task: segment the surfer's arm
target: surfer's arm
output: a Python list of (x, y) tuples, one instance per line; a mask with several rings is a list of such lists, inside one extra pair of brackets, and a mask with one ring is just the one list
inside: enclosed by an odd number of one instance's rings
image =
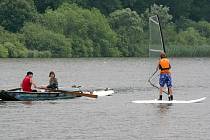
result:
[(160, 68), (160, 64), (159, 66), (160, 60), (158, 60), (156, 70), (157, 72)]

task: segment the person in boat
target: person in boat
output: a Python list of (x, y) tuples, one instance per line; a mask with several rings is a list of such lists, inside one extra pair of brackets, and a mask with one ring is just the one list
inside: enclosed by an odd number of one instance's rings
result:
[(50, 89), (54, 89), (52, 90), (58, 89), (58, 81), (56, 77), (55, 78), (55, 74), (52, 70), (49, 74), (50, 79), (49, 80), (49, 85), (47, 86), (42, 86), (39, 88), (43, 89), (47, 89), (45, 90)]
[(49, 85), (46, 87), (49, 89), (58, 89), (58, 81), (56, 77), (55, 78), (55, 74), (52, 70), (49, 74), (50, 80), (49, 81)]
[(20, 86), (21, 86), (22, 90), (26, 92), (32, 92), (36, 90), (32, 90), (32, 84), (35, 89), (37, 87), (35, 83), (34, 83), (32, 79), (33, 77), (33, 72), (30, 71), (28, 72), (27, 73)]
[(160, 91), (159, 100), (162, 100), (162, 95), (165, 84), (166, 86), (167, 84), (169, 95), (168, 97), (169, 101), (173, 100), (172, 85), (172, 81), (170, 69), (171, 69), (170, 61), (169, 60), (164, 52), (161, 52), (160, 54), (160, 58), (157, 68), (157, 70), (160, 70), (160, 75), (159, 79)]

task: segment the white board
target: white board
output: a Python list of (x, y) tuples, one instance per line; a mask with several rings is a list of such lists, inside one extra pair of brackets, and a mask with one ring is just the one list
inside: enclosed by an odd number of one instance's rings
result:
[(96, 90), (92, 92), (85, 92), (83, 93), (96, 95), (99, 97), (106, 96), (111, 96), (114, 92), (114, 90), (110, 89), (106, 90)]
[(113, 94), (114, 92), (114, 90), (97, 90), (99, 91), (94, 91), (93, 93), (94, 95), (98, 95), (99, 97), (102, 96), (109, 96)]
[(171, 101), (163, 100), (156, 100), (158, 99), (152, 100), (140, 100), (132, 101), (132, 103), (137, 103), (146, 104), (150, 104), (163, 103), (163, 104), (166, 103), (166, 104), (171, 103), (176, 103), (177, 104), (182, 103), (186, 103), (184, 104), (189, 103), (196, 103), (201, 102), (206, 99), (206, 97), (202, 97), (204, 98), (201, 98), (193, 100), (175, 100)]

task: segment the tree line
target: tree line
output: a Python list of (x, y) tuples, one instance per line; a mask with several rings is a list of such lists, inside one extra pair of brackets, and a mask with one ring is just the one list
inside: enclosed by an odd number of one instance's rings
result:
[(160, 16), (164, 37), (167, 47), (167, 51), (170, 56), (210, 56), (210, 14), (210, 1), (206, 0), (199, 1), (193, 0), (188, 0), (184, 1), (178, 0), (167, 0), (163, 1), (157, 0), (84, 0), (0, 0), (0, 57), (9, 57), (13, 58), (22, 57), (144, 57), (148, 56), (149, 33), (148, 24), (148, 20), (149, 16), (156, 14)]

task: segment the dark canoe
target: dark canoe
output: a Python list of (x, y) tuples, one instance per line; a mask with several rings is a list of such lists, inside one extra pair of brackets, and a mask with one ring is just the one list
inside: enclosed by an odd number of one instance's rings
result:
[[(68, 93), (68, 94), (60, 92), (25, 92), (18, 90), (5, 90), (7, 91), (2, 90), (1, 92), (0, 90), (0, 99), (3, 101), (34, 101), (45, 100), (49, 100), (66, 99), (71, 99), (77, 97), (76, 95)], [(70, 91), (73, 92), (78, 92), (76, 91)]]

